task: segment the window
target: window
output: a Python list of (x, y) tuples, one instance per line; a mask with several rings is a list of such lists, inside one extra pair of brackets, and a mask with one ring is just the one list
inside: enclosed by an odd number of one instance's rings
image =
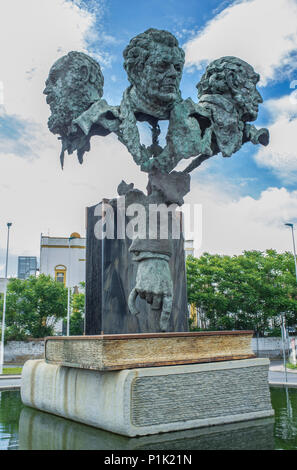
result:
[(63, 265), (59, 265), (55, 267), (55, 279), (56, 281), (64, 284), (65, 287), (66, 285), (66, 267)]
[(36, 276), (37, 266), (37, 257), (19, 256), (18, 259), (18, 278), (21, 279), (27, 279), (30, 275)]

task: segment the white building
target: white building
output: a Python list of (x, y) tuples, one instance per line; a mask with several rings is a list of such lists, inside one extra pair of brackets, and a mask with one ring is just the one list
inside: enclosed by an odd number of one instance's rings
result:
[[(68, 237), (53, 237), (41, 235), (40, 258), (40, 274), (50, 275), (57, 281), (64, 283), (65, 287), (80, 288), (80, 283), (85, 281), (86, 257), (86, 238), (82, 238), (78, 233), (73, 233)], [(190, 255), (194, 256), (194, 251), (193, 240), (185, 240), (185, 252), (186, 256)], [(0, 290), (1, 288), (1, 281), (0, 283)]]
[(51, 237), (41, 235), (40, 260), (40, 274), (50, 275), (56, 280), (63, 283), (67, 287), (75, 288), (76, 287), (80, 288), (80, 283), (85, 281), (86, 242), (86, 239), (81, 237), (78, 233), (73, 233), (68, 237)]
[(184, 244), (185, 254), (186, 257), (190, 256), (194, 256), (194, 240), (185, 240)]

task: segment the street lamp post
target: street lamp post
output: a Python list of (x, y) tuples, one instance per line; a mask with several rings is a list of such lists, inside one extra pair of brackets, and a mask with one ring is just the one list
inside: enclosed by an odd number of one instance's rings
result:
[(71, 238), (69, 238), (68, 241), (68, 271), (67, 275), (68, 273), (67, 279), (68, 277), (68, 291), (67, 310), (67, 328), (66, 335), (69, 336), (70, 334), (70, 288), (71, 290), (70, 281), (70, 269), (71, 259), (70, 244)]
[[(297, 281), (297, 269), (296, 252), (295, 242), (294, 233), (294, 224), (290, 223), (285, 223), (286, 226), (290, 227), (292, 232), (293, 249), (294, 261), (295, 265), (295, 269), (296, 283)], [(285, 367), (286, 383), (287, 381), (286, 369), (286, 365), (285, 363)], [(293, 353), (293, 357), (295, 357), (295, 350)], [(285, 333), (285, 328), (283, 327), (284, 335)]]
[(296, 253), (295, 243), (294, 234), (294, 224), (290, 223), (286, 223), (285, 225), (290, 227), (292, 232), (293, 248), (294, 257), (295, 267), (296, 283), (297, 281), (297, 270)]
[(285, 346), (286, 338), (286, 326), (285, 319), (285, 315), (283, 312), (282, 317), (282, 323), (281, 327), (282, 339), (283, 353), (283, 357), (285, 376), (285, 381), (287, 384), (287, 377), (286, 358), (286, 344)]
[(6, 255), (5, 276), (4, 298), (3, 307), (2, 324), (1, 337), (1, 341), (0, 362), (0, 374), (4, 373), (3, 372), (4, 358), (4, 351), (5, 329), (5, 321), (6, 307), (7, 287), (8, 265), (9, 243), (10, 228), (12, 224), (13, 223), (7, 223), (7, 244)]
[(71, 256), (71, 249), (70, 251), (71, 245), (71, 240), (76, 237), (69, 237), (68, 242), (68, 251), (69, 249), (68, 256), (68, 291), (67, 310), (67, 328), (66, 335), (69, 336), (70, 336), (70, 324), (71, 304), (71, 291), (70, 276)]

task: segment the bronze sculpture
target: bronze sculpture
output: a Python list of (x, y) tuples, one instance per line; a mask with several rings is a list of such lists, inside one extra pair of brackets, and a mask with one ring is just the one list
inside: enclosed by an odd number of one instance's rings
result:
[[(148, 194), (123, 184), (118, 192), (126, 197), (126, 205), (140, 203), (145, 207), (147, 224), (150, 204), (160, 204), (181, 206), (190, 188), (190, 173), (205, 160), (220, 153), (225, 157), (229, 157), (240, 149), (243, 144), (249, 141), (255, 144), (269, 145), (269, 134), (267, 129), (257, 129), (249, 123), (256, 120), (262, 99), (256, 87), (259, 77), (250, 65), (235, 57), (224, 57), (210, 63), (197, 87), (199, 102), (195, 104), (190, 98), (183, 100), (179, 89), (184, 63), (184, 53), (175, 37), (167, 31), (150, 29), (133, 38), (124, 51), (124, 66), (131, 84), (125, 92), (120, 106), (110, 106), (103, 98), (103, 78), (99, 64), (85, 54), (72, 52), (57, 61), (52, 67), (45, 91), (52, 113), (48, 123), (50, 131), (61, 136), (62, 142), (61, 162), (63, 166), (65, 149), (71, 154), (76, 150), (81, 164), (84, 153), (90, 149), (90, 140), (93, 135), (105, 136), (113, 131), (130, 152), (136, 164), (149, 175)], [(172, 306), (173, 286), (168, 264), (172, 251), (172, 234), (166, 240), (160, 237), (141, 239), (137, 236), (132, 240), (130, 251), (133, 255), (133, 261), (138, 263), (136, 283), (128, 299), (130, 313), (138, 314), (135, 302), (138, 295), (152, 305), (153, 309), (160, 310), (160, 331), (167, 331)], [(152, 133), (152, 144), (148, 147), (141, 144), (136, 121), (145, 121), (150, 124)], [(170, 120), (164, 149), (159, 145), (158, 138), (160, 131), (158, 122), (164, 120)], [(196, 157), (183, 172), (177, 172), (173, 169), (183, 159), (187, 159)]]

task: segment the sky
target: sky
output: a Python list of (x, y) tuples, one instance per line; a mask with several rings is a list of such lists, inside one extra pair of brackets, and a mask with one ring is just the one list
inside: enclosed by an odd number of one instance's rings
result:
[[(272, 140), (267, 148), (247, 144), (229, 159), (219, 155), (210, 159), (192, 174), (191, 192), (186, 196), (186, 203), (202, 205), (201, 244), (198, 254), (206, 252), (234, 255), (247, 250), (262, 250), (273, 248), (280, 252), (292, 250), (292, 237), (284, 222), (297, 223), (297, 155), (295, 142), (297, 134), (297, 0), (187, 0), (182, 2), (178, 0), (125, 0), (2, 0), (0, 4), (0, 42), (1, 46), (0, 79), (0, 278), (4, 274), (7, 222), (11, 222), (9, 275), (15, 275), (17, 270), (17, 256), (39, 256), (41, 234), (53, 236), (68, 236), (75, 231), (85, 235), (85, 207), (96, 204), (103, 198), (115, 197), (117, 187), (122, 179), (144, 191), (147, 181), (146, 175), (141, 173), (126, 149), (113, 135), (93, 138), (90, 151), (81, 167), (75, 156), (66, 156), (64, 170), (61, 170), (59, 161), (60, 143), (47, 129), (49, 110), (42, 92), (51, 65), (60, 57), (72, 50), (82, 51), (92, 56), (100, 63), (105, 78), (104, 97), (111, 105), (118, 105), (128, 82), (123, 66), (122, 52), (132, 37), (151, 27), (168, 30), (177, 37), (186, 54), (186, 60), (181, 87), (183, 99), (190, 97), (197, 103), (196, 85), (210, 61), (221, 56), (234, 55), (250, 63), (261, 76), (259, 90), (264, 99), (256, 125), (269, 128)], [(145, 142), (145, 130), (141, 135)]]

